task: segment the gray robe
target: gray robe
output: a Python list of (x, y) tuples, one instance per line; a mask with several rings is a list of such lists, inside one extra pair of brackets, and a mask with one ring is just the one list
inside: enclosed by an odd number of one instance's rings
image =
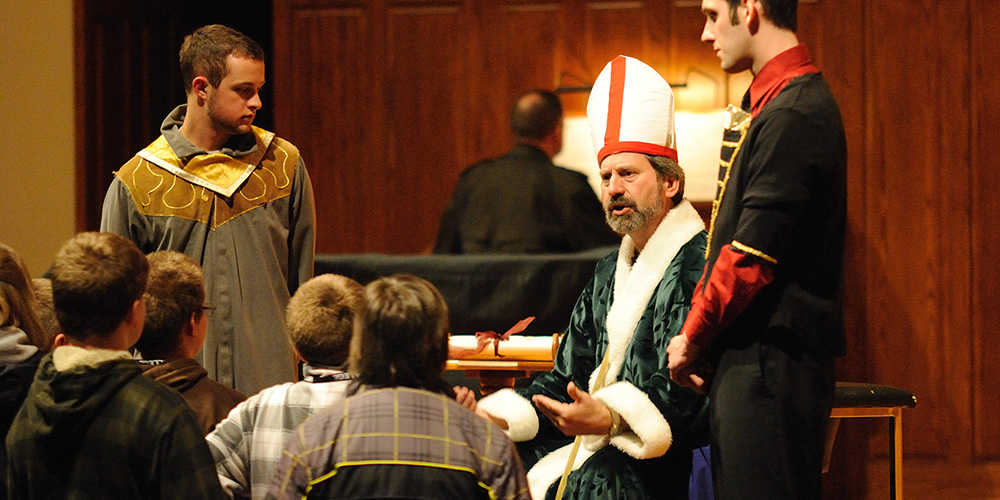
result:
[(185, 171), (173, 171), (155, 162), (150, 152), (165, 141), (188, 170), (205, 152), (195, 147), (178, 132), (187, 106), (178, 106), (160, 126), (163, 136), (119, 169), (105, 197), (100, 231), (116, 233), (132, 240), (145, 253), (161, 250), (177, 250), (190, 256), (202, 265), (206, 283), (206, 301), (218, 308), (209, 320), (209, 332), (199, 360), (212, 378), (249, 395), (276, 384), (295, 380), (295, 360), (284, 330), (284, 311), (289, 299), (299, 285), (312, 277), (314, 256), (314, 206), (311, 182), (296, 147), (261, 129), (231, 139), (220, 152), (230, 157), (247, 160), (251, 167), (229, 187), (234, 190), (228, 197)]

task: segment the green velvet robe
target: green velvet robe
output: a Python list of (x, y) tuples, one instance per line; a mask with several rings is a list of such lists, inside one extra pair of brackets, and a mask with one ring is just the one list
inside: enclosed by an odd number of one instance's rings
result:
[[(564, 499), (686, 499), (693, 447), (704, 442), (707, 408), (707, 398), (672, 383), (669, 378), (666, 349), (671, 338), (678, 333), (690, 308), (690, 298), (703, 269), (706, 234), (703, 229), (691, 235), (691, 208), (681, 222), (687, 226), (673, 258), (659, 267), (666, 266), (658, 283), (650, 282), (648, 286), (655, 286), (647, 303), (626, 295), (635, 291), (624, 286), (616, 292), (616, 274), (620, 265), (627, 265), (619, 254), (631, 255), (633, 247), (627, 237), (620, 250), (598, 261), (594, 276), (578, 300), (566, 333), (555, 357), (553, 370), (540, 376), (527, 388), (485, 398), (479, 403), (487, 412), (508, 420), (526, 468), (532, 468), (541, 459), (555, 450), (572, 442), (532, 405), (523, 405), (535, 394), (542, 394), (564, 402), (572, 402), (565, 391), (569, 381), (588, 391), (596, 378), (595, 372), (610, 345), (609, 322), (621, 317), (609, 314), (614, 299), (633, 302), (639, 316), (631, 335), (612, 347), (611, 365), (613, 380), (591, 395), (620, 413), (635, 431), (611, 439), (601, 436), (586, 436), (580, 449), (601, 447), (570, 475)], [(537, 420), (537, 431), (524, 433), (516, 429), (527, 407)], [(636, 441), (648, 441), (651, 433), (654, 440), (666, 439), (665, 443), (636, 446)], [(637, 261), (631, 270), (640, 273), (651, 269)], [(647, 244), (643, 252), (668, 252), (660, 247)], [(546, 498), (553, 498), (558, 483), (558, 479), (549, 487)], [(566, 461), (551, 462), (560, 472)]]

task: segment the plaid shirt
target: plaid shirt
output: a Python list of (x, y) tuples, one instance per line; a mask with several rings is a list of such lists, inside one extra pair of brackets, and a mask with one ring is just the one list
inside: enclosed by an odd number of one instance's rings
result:
[(314, 367), (307, 364), (304, 368), (305, 380), (294, 383), (287, 383), (268, 388), (240, 403), (229, 414), (206, 438), (215, 461), (216, 469), (224, 490), (231, 496), (248, 497), (258, 500), (263, 498), (273, 475), (288, 437), (295, 428), (310, 416), (342, 400), (350, 381), (314, 382), (317, 377), (334, 376), (344, 373), (334, 369)]
[(290, 440), (269, 489), (267, 498), (293, 499), (314, 498), (402, 498), (442, 500), (450, 498), (530, 499), (524, 470), (513, 444), (500, 429), (446, 396), (415, 389), (399, 387), (379, 389), (364, 388), (355, 395), (306, 421)]

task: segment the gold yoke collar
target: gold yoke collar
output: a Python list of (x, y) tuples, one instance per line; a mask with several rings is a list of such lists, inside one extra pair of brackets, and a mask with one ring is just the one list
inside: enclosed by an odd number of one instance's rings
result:
[(191, 183), (205, 188), (228, 198), (232, 196), (253, 172), (262, 159), (275, 134), (257, 127), (252, 128), (257, 147), (255, 151), (244, 156), (234, 157), (218, 152), (197, 155), (185, 161), (177, 157), (165, 138), (162, 134), (158, 139), (139, 152), (139, 156), (161, 167), (175, 175)]

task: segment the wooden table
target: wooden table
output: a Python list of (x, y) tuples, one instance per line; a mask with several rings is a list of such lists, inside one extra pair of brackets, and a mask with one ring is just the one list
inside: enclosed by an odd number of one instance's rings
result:
[(485, 396), (504, 388), (513, 388), (516, 378), (527, 378), (531, 376), (532, 372), (549, 371), (553, 368), (553, 361), (491, 360), (464, 359), (466, 360), (448, 360), (446, 366), (448, 370), (463, 370), (466, 377), (479, 379), (481, 386), (481, 395)]

